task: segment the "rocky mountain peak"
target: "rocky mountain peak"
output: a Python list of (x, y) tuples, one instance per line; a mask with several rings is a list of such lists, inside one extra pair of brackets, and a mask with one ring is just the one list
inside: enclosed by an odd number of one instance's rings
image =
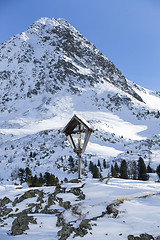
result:
[(64, 19), (42, 18), (30, 26), (28, 30), (11, 38), (0, 46), (0, 83), (2, 91), (0, 93), (0, 109), (3, 111), (7, 110), (11, 111), (17, 108), (16, 104), (18, 99), (29, 99), (38, 95), (47, 94), (47, 102), (53, 99), (53, 95), (64, 88), (73, 94), (81, 94), (85, 91), (91, 90), (95, 90), (96, 87), (107, 90), (106, 85), (110, 88), (114, 89), (111, 94), (115, 96), (115, 90), (120, 93), (119, 98), (123, 95), (128, 99), (133, 98), (139, 102), (143, 102), (142, 98), (134, 90), (127, 80), (108, 58), (107, 58), (92, 44)]

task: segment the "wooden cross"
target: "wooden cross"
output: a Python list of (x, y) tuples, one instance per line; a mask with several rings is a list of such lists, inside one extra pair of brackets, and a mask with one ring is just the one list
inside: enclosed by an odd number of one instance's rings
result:
[[(84, 153), (85, 150), (89, 140), (91, 133), (94, 132), (93, 130), (86, 121), (76, 115), (74, 115), (67, 125), (65, 127), (62, 132), (67, 136), (67, 138), (71, 145), (74, 151), (78, 156), (78, 178), (81, 179), (82, 173), (81, 167), (82, 153)], [(78, 138), (78, 142), (77, 147), (73, 139), (72, 134), (77, 134)], [(85, 136), (83, 144), (82, 143), (82, 133), (85, 133)]]

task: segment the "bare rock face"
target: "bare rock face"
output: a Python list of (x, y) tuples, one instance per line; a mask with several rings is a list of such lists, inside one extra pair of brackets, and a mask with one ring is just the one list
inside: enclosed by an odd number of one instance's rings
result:
[(13, 236), (18, 235), (20, 235), (24, 233), (24, 231), (29, 230), (29, 223), (36, 224), (37, 224), (36, 220), (31, 216), (26, 215), (28, 214), (23, 214), (21, 215), (20, 215), (16, 218), (15, 219), (12, 224), (11, 233)]

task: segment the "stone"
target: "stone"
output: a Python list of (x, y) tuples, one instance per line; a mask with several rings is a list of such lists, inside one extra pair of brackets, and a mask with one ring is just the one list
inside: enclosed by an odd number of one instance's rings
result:
[[(119, 212), (115, 207), (114, 204), (109, 204), (111, 205), (108, 205), (106, 209), (107, 209), (107, 214), (113, 214), (113, 217), (116, 218)], [(131, 236), (131, 235), (130, 234), (130, 236)]]
[(57, 214), (57, 219), (56, 226), (58, 227), (63, 226), (67, 225), (66, 224), (64, 217), (62, 213), (58, 213), (60, 214)]
[(68, 192), (72, 193), (77, 196), (78, 196), (79, 200), (84, 200), (85, 199), (85, 195), (81, 189), (79, 188), (81, 187), (74, 187), (76, 188), (71, 188)]
[(92, 228), (90, 224), (89, 225), (90, 220), (88, 219), (84, 219), (86, 220), (82, 220), (78, 228), (74, 229), (75, 234), (74, 237), (79, 237), (77, 236), (83, 237), (89, 232), (86, 230), (89, 230), (87, 229), (92, 230)]
[(56, 199), (54, 194), (50, 194), (48, 197), (48, 206), (55, 205), (56, 204), (55, 201)]
[(16, 197), (12, 204), (13, 206), (17, 206), (15, 205), (25, 200), (26, 199), (36, 197), (37, 194), (41, 199), (43, 195), (43, 191), (37, 190), (39, 189), (33, 189), (35, 190), (30, 190), (25, 192), (24, 194), (19, 197)]
[(88, 232), (86, 229), (82, 228), (77, 228), (73, 231), (75, 232), (74, 237), (74, 238), (80, 236), (82, 239)]
[(140, 240), (140, 238), (138, 237), (134, 237), (133, 235), (129, 235), (128, 238), (128, 240)]
[(11, 200), (7, 197), (6, 196), (2, 199), (0, 199), (0, 207), (2, 207), (11, 202)]
[(140, 239), (143, 240), (154, 240), (153, 236), (146, 233), (144, 234), (140, 234)]
[(65, 193), (66, 189), (67, 188), (61, 188), (60, 184), (59, 186), (58, 184), (55, 189), (54, 195), (55, 194), (56, 195), (60, 193)]
[(73, 228), (75, 227), (73, 227), (69, 224), (65, 225), (64, 225), (60, 231), (58, 231), (57, 235), (60, 237), (59, 240), (66, 240), (72, 233), (75, 229)]
[(134, 237), (133, 235), (129, 235), (128, 238), (128, 240), (154, 240), (153, 236), (146, 233), (144, 234), (140, 234), (140, 237)]
[(66, 210), (71, 208), (72, 205), (71, 205), (70, 201), (67, 201), (63, 202), (63, 200), (60, 200), (59, 203), (60, 206), (66, 209)]
[(21, 214), (16, 218), (15, 218), (12, 224), (11, 230), (11, 234), (14, 236), (23, 234), (24, 232), (25, 231), (29, 229), (29, 223), (36, 224), (37, 224), (36, 220), (31, 216), (29, 216), (26, 214)]
[(82, 181), (79, 179), (73, 179), (68, 182), (70, 183), (80, 183)]
[(59, 213), (59, 210), (57, 209), (49, 209), (47, 205), (46, 205), (43, 210), (40, 211), (40, 213), (47, 214), (55, 214)]
[(14, 210), (12, 208), (2, 207), (4, 208), (0, 208), (0, 217), (2, 217), (6, 216), (11, 212)]
[(90, 224), (89, 225), (90, 220), (86, 219), (84, 221), (83, 219), (79, 226), (81, 228), (92, 230), (92, 228)]

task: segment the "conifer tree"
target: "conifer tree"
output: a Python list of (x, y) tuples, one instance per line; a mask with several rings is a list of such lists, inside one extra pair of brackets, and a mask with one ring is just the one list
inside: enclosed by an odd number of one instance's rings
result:
[(29, 167), (26, 167), (25, 170), (25, 181), (27, 182), (29, 177), (32, 175), (32, 172)]
[(93, 178), (100, 178), (100, 173), (98, 167), (95, 165), (97, 164), (93, 165), (93, 169), (92, 172)]
[(70, 169), (73, 170), (75, 166), (73, 157), (71, 156), (70, 155), (68, 159), (69, 163)]
[(140, 157), (138, 161), (138, 180), (148, 181), (147, 180), (149, 179), (149, 175), (147, 173), (146, 166), (142, 157)]
[(160, 181), (160, 165), (158, 165), (156, 169), (156, 172), (159, 178)]
[(54, 174), (50, 174), (50, 180), (48, 186), (52, 186), (56, 185), (56, 182)]
[(44, 179), (45, 185), (48, 186), (49, 186), (50, 182), (50, 173), (49, 172), (45, 172)]
[(93, 172), (92, 171), (94, 166), (92, 161), (90, 161), (89, 166), (89, 171)]
[(45, 183), (42, 173), (40, 173), (39, 180), (39, 181), (41, 185), (41, 186)]
[(59, 184), (59, 180), (58, 177), (55, 177), (55, 185), (58, 185)]
[(106, 165), (106, 160), (104, 158), (103, 162), (103, 166), (105, 170), (107, 166)]
[(117, 172), (115, 168), (115, 166), (114, 168), (112, 164), (111, 169), (111, 173), (112, 177), (117, 178), (118, 176)]
[(147, 173), (153, 173), (153, 169), (151, 168), (149, 164), (148, 163), (147, 169)]
[(50, 174), (49, 172), (45, 172), (44, 178), (45, 180), (45, 185), (48, 186), (52, 186), (56, 185), (55, 183), (55, 181), (56, 183), (55, 178), (54, 174)]
[(20, 178), (20, 180), (21, 185), (24, 181), (25, 183), (25, 172), (23, 168), (20, 168), (18, 174), (19, 180)]
[(96, 164), (93, 164), (92, 160), (91, 162), (90, 160), (89, 169), (89, 170), (92, 174), (93, 178), (100, 178), (101, 176), (100, 172)]
[(32, 185), (30, 186), (35, 187), (41, 187), (42, 186), (40, 182), (38, 177), (37, 176), (36, 174), (32, 179)]
[(98, 162), (97, 166), (98, 166), (100, 171), (102, 171), (100, 160), (98, 160)]
[(136, 161), (132, 160), (128, 162), (128, 175), (130, 179), (134, 179), (134, 180), (138, 179), (138, 174), (137, 165)]
[(97, 166), (100, 167), (101, 167), (100, 160), (98, 160), (98, 162)]
[(116, 161), (114, 166), (116, 173), (117, 171), (117, 175), (119, 172), (119, 168), (117, 163)]
[(84, 164), (86, 168), (87, 166), (87, 158), (85, 158), (85, 163)]
[(46, 186), (54, 186), (58, 184), (59, 183), (59, 179), (57, 177), (56, 178), (54, 174), (50, 174), (49, 172), (45, 172), (44, 178), (44, 182)]
[(32, 187), (33, 180), (33, 176), (29, 176), (27, 182), (28, 186), (31, 187)]
[(128, 174), (127, 170), (128, 170), (127, 164), (125, 160), (123, 160), (121, 161), (120, 170), (120, 178), (127, 179), (128, 179)]
[(138, 173), (136, 161), (133, 161), (132, 164), (132, 179), (136, 180), (137, 178)]

